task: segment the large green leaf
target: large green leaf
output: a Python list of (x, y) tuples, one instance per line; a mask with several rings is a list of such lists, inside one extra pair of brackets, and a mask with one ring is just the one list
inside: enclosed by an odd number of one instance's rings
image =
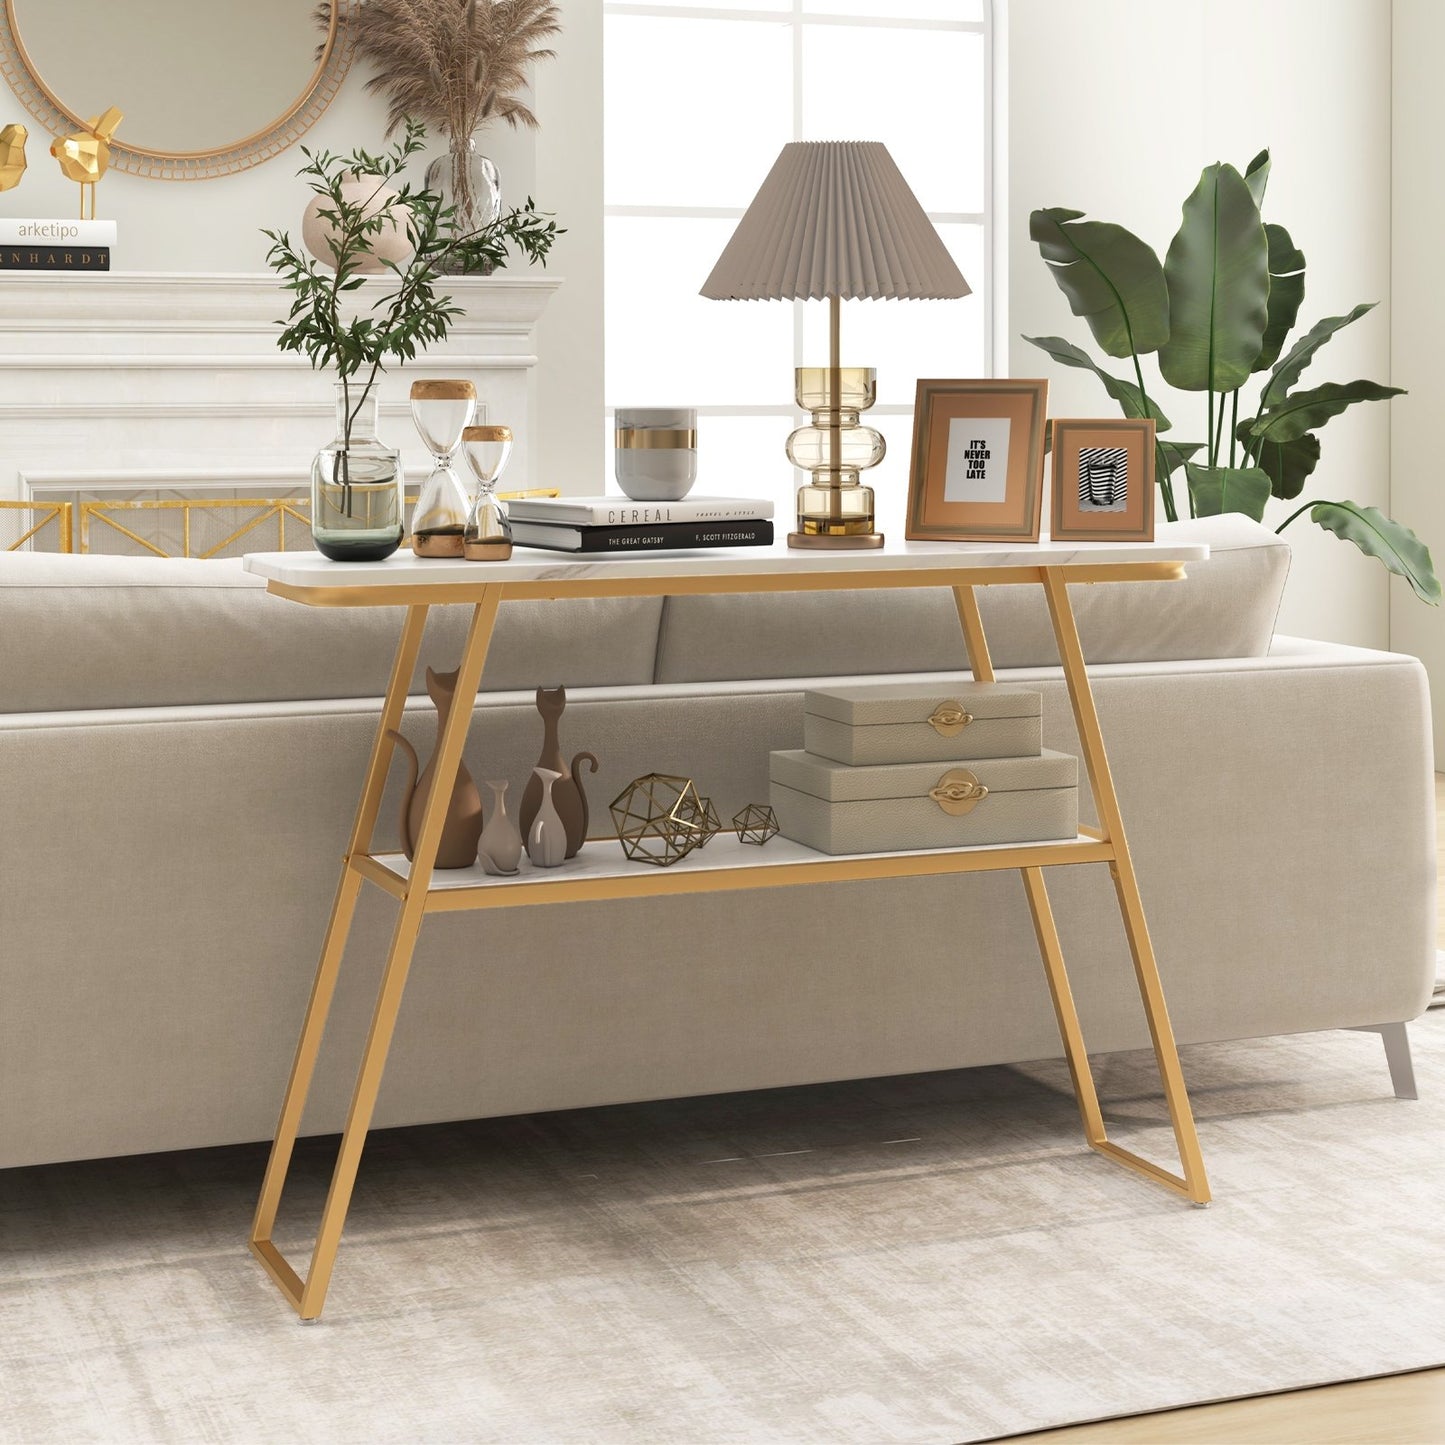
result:
[[(1305, 482), (1314, 470), (1319, 460), (1321, 451), (1319, 438), (1311, 432), (1286, 443), (1267, 441), (1259, 444), (1257, 465), (1269, 475), (1274, 496), (1287, 501), (1301, 495)], [(1249, 423), (1241, 423), (1240, 430), (1245, 431)]]
[(1313, 327), (1298, 341), (1275, 367), (1261, 394), (1261, 407), (1269, 407), (1285, 397), (1311, 362), (1316, 352), (1337, 332), (1369, 312), (1378, 303), (1361, 303), (1345, 315), (1324, 318)]
[(1170, 336), (1158, 354), (1163, 379), (1182, 390), (1230, 392), (1245, 383), (1261, 350), (1268, 318), (1269, 271), (1268, 242), (1257, 204), (1248, 186), (1235, 167), (1215, 163), (1205, 169), (1196, 188), (1184, 204), (1182, 225), (1169, 247), (1164, 266), (1169, 298)]
[(1169, 302), (1163, 269), (1154, 251), (1134, 234), (1115, 224), (1081, 220), (1083, 213), (1062, 208), (1046, 208), (1030, 213), (1030, 238), (1037, 243), (1051, 274), (1069, 301), (1073, 315), (1084, 317), (1100, 347), (1110, 356), (1123, 357), (1157, 351), (1169, 337)]
[(1185, 467), (1194, 513), (1199, 517), (1235, 512), (1243, 513), (1258, 521), (1262, 520), (1265, 507), (1271, 496), (1270, 478), (1258, 467), (1234, 468), (1201, 466), (1190, 463)]
[(1261, 350), (1252, 367), (1255, 373), (1273, 366), (1297, 318), (1305, 291), (1305, 257), (1295, 246), (1285, 228), (1273, 223), (1266, 223), (1265, 230), (1268, 244), (1269, 290), (1267, 304), (1267, 321)]
[(1156, 442), (1156, 460), (1163, 468), (1165, 476), (1170, 476), (1189, 461), (1196, 453), (1203, 449), (1204, 443), (1187, 443), (1160, 440)]
[(1244, 179), (1249, 188), (1257, 206), (1262, 208), (1271, 166), (1270, 151), (1266, 148), (1257, 154), (1249, 163), (1244, 173)]
[(1358, 402), (1383, 400), (1403, 393), (1403, 389), (1384, 386), (1365, 379), (1346, 383), (1327, 383), (1310, 390), (1293, 393), (1249, 423), (1250, 434), (1257, 440), (1279, 443), (1290, 442), (1317, 428)]
[(1117, 402), (1126, 417), (1137, 419), (1151, 417), (1156, 421), (1156, 432), (1168, 431), (1171, 424), (1151, 398), (1146, 408), (1144, 395), (1136, 384), (1111, 375), (1098, 366), (1090, 356), (1080, 348), (1062, 338), (1023, 336), (1024, 340), (1040, 348), (1061, 364), (1091, 371), (1100, 379), (1109, 395)]
[(1410, 529), (1386, 516), (1377, 508), (1348, 501), (1321, 501), (1310, 510), (1311, 519), (1322, 527), (1355, 544), (1367, 555), (1377, 558), (1392, 572), (1405, 578), (1420, 599), (1432, 605), (1440, 605), (1441, 585), (1434, 571), (1429, 549)]

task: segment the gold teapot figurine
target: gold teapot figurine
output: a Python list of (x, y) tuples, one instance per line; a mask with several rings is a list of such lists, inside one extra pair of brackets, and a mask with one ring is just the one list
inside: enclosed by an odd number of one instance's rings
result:
[[(112, 106), (101, 115), (87, 120), (84, 129), (54, 142), (49, 151), (58, 160), (63, 175), (79, 184), (81, 192), (80, 216), (82, 220), (95, 218), (95, 187), (108, 169), (111, 137), (124, 116), (117, 107)], [(89, 215), (86, 209), (88, 192)]]
[(0, 192), (12, 189), (20, 183), (27, 166), (25, 147), (29, 132), (23, 124), (12, 123), (0, 128)]

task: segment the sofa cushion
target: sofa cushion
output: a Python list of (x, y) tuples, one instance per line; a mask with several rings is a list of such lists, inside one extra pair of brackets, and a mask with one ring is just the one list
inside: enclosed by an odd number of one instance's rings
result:
[[(239, 560), (195, 560), (32, 553), (0, 553), (0, 713), (215, 703), (375, 697), (384, 693), (399, 635), (399, 609), (322, 609), (303, 606), (268, 594), (263, 581), (244, 572)], [(499, 616), (482, 685), (490, 692), (563, 682), (575, 686), (643, 684), (653, 677), (661, 602), (658, 598), (506, 603)], [(431, 611), (421, 660), (442, 669), (457, 665), (470, 611), (453, 605)], [(411, 690), (423, 691), (421, 674)]]
[[(657, 672), (658, 682), (718, 681), (778, 677), (941, 671), (966, 667), (966, 654), (952, 597), (948, 590), (927, 588), (879, 592), (764, 594), (668, 598), (664, 606)], [(1211, 560), (1190, 565), (1183, 582), (1103, 584), (1073, 589), (1072, 596), (1086, 657), (1092, 662), (1164, 661), (1266, 656), (1289, 567), (1289, 546), (1271, 530), (1238, 514), (1159, 525), (1158, 540), (1209, 544)], [(1040, 587), (982, 587), (977, 594), (994, 665), (1003, 668), (1051, 665), (1058, 661), (1046, 606)]]

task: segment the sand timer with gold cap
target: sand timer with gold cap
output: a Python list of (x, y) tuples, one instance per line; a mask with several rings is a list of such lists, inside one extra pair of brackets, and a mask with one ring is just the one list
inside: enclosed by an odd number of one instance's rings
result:
[(412, 520), (412, 546), (416, 556), (460, 559), (464, 554), (463, 539), (469, 508), (468, 490), (452, 466), (452, 460), (475, 413), (477, 400), (473, 383), (462, 380), (428, 380), (413, 382), (410, 395), (412, 415), (418, 432), (433, 457), (433, 469), (422, 488)]
[(462, 446), (470, 468), (478, 483), (478, 488), (469, 508), (464, 535), (464, 557), (474, 561), (506, 561), (512, 555), (512, 537), (506, 503), (496, 496), (496, 486), (510, 456), (513, 440), (511, 428), (500, 425), (467, 426), (462, 435)]

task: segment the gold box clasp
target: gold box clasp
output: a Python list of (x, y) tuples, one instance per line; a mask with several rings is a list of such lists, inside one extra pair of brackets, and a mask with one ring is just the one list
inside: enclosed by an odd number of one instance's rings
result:
[(953, 816), (962, 816), (970, 813), (979, 802), (988, 795), (988, 788), (981, 784), (975, 775), (965, 769), (954, 769), (943, 775), (928, 796), (936, 802), (943, 811)]
[(939, 704), (927, 721), (939, 735), (946, 737), (954, 737), (973, 721), (973, 717), (958, 702), (950, 700)]

